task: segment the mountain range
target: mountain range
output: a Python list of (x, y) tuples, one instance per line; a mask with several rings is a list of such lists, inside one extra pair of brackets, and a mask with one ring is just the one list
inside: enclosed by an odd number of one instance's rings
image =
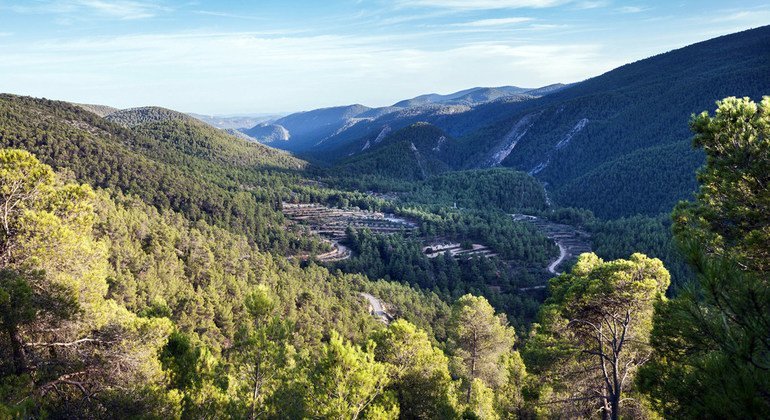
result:
[(260, 142), (290, 152), (333, 173), (394, 179), (419, 180), (446, 171), (506, 166), (529, 173), (544, 184), (554, 204), (588, 209), (604, 219), (644, 214), (653, 216), (667, 211), (680, 200), (689, 198), (696, 187), (694, 172), (703, 162), (702, 154), (692, 149), (688, 124), (691, 115), (714, 108), (716, 99), (731, 96), (759, 98), (770, 91), (770, 25), (705, 41), (619, 67), (604, 74), (575, 84), (556, 84), (534, 89), (509, 86), (491, 88), (479, 87), (448, 94), (427, 94), (403, 100), (387, 107), (373, 108), (358, 104), (318, 109), (274, 118), (267, 117), (249, 128), (233, 128), (238, 122), (150, 107), (123, 110), (99, 105), (77, 105), (124, 127), (173, 120), (187, 125), (202, 122), (227, 131), (228, 137)]
[(565, 85), (553, 85), (535, 89), (531, 89), (509, 86), (489, 88), (479, 87), (444, 95), (436, 94), (427, 94), (400, 101), (388, 107), (372, 108), (358, 104), (326, 108), (296, 113), (271, 121), (267, 121), (241, 131), (256, 140), (282, 149), (298, 152), (333, 149), (338, 145), (371, 133), (378, 127), (377, 133), (387, 134), (392, 128), (400, 128), (416, 121), (439, 119), (445, 116), (466, 112), (480, 104), (498, 101), (517, 101), (526, 100), (561, 89)]
[[(693, 173), (703, 162), (702, 155), (691, 149), (688, 122), (692, 114), (714, 109), (716, 99), (730, 96), (758, 98), (770, 92), (770, 26), (766, 26), (698, 43), (632, 63), (579, 83), (531, 89), (513, 87), (475, 88), (446, 95), (426, 94), (379, 109), (355, 105), (300, 112), (244, 130), (246, 135), (295, 153), (308, 160), (340, 170), (387, 177), (395, 173), (426, 177), (439, 171), (506, 166), (530, 173), (546, 185), (553, 200), (561, 205), (586, 208), (605, 218), (641, 214), (653, 215), (668, 211), (677, 201), (689, 198), (696, 185)], [(393, 171), (392, 165), (414, 166)]]

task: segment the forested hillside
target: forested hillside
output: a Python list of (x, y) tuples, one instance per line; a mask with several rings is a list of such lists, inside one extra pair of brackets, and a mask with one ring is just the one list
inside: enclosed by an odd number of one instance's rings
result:
[[(482, 418), (589, 417), (600, 411), (608, 418), (702, 417), (740, 413), (757, 418), (768, 409), (766, 326), (769, 300), (767, 282), (768, 150), (770, 97), (760, 104), (728, 97), (713, 117), (705, 112), (692, 120), (696, 144), (706, 156), (696, 200), (676, 207), (672, 227), (690, 268), (671, 266), (682, 277), (693, 271), (697, 283), (667, 293), (672, 277), (661, 260), (634, 252), (641, 250), (668, 260), (675, 258), (667, 220), (640, 216), (607, 222), (586, 210), (553, 208), (538, 180), (507, 168), (421, 174), (412, 181), (390, 179), (385, 172), (369, 172), (369, 183), (398, 187), (386, 194), (334, 189), (350, 174), (318, 171), (280, 152), (234, 138), (190, 120), (168, 119), (123, 128), (67, 103), (3, 95), (0, 110), (0, 278), (0, 351), (9, 356), (0, 361), (0, 415), (12, 418), (212, 418)], [(344, 240), (352, 254), (322, 267), (312, 257), (326, 245), (302, 223), (284, 219), (283, 201), (390, 210), (415, 226), (385, 235), (349, 227)], [(597, 253), (584, 253), (567, 273), (552, 278), (544, 290), (545, 265), (555, 257), (556, 247), (536, 226), (511, 217), (521, 211), (588, 229)], [(362, 292), (377, 295), (388, 314), (387, 323), (372, 315)], [(452, 241), (472, 255), (433, 252)], [(414, 129), (438, 132), (428, 124)]]
[[(224, 135), (206, 127), (201, 136), (190, 137), (188, 131), (178, 130), (179, 137), (173, 140), (163, 138), (165, 128), (176, 128), (178, 123), (170, 122), (140, 128), (136, 131), (124, 129), (68, 103), (5, 95), (0, 98), (0, 106), (3, 117), (0, 121), (0, 138), (4, 146), (28, 150), (53, 167), (73, 174), (79, 181), (136, 195), (157, 208), (176, 210), (192, 220), (202, 220), (246, 234), (259, 245), (285, 252), (302, 246), (301, 239), (289, 239), (282, 227), (283, 217), (276, 209), (281, 196), (288, 195), (288, 185), (295, 177), (290, 170), (302, 166), (301, 162), (280, 152)], [(234, 161), (251, 162), (253, 166), (247, 170), (218, 163)], [(219, 149), (227, 151), (222, 155), (211, 155), (218, 145), (213, 140), (219, 141)], [(269, 173), (253, 170), (279, 168), (279, 172)], [(245, 154), (236, 158), (233, 154), (241, 151)], [(223, 146), (222, 141), (235, 144)]]
[(104, 118), (109, 121), (125, 127), (131, 127), (143, 124), (170, 121), (190, 121), (194, 118), (180, 112), (160, 107), (149, 106), (147, 107), (142, 107), (118, 110), (104, 115)]
[(333, 170), (335, 174), (343, 174), (348, 177), (353, 177), (365, 175), (373, 175), (377, 177), (411, 181), (425, 179), (432, 175), (449, 170), (448, 166), (439, 157), (441, 153), (441, 147), (447, 140), (446, 134), (435, 126), (425, 123), (418, 123), (395, 132), (382, 139), (369, 142), (360, 147), (364, 153), (344, 160)]
[[(439, 118), (419, 117), (443, 131), (446, 141), (432, 166), (459, 169), (504, 165), (532, 174), (545, 183), (558, 205), (588, 208), (600, 217), (611, 218), (641, 214), (655, 216), (670, 209), (678, 200), (690, 198), (695, 188), (694, 172), (703, 163), (703, 155), (689, 147), (687, 123), (692, 114), (712, 107), (715, 99), (730, 96), (758, 99), (770, 89), (770, 27), (762, 27), (699, 43), (620, 67), (607, 73), (530, 100), (514, 102), (492, 102), (461, 112), (443, 115)], [(405, 147), (362, 150), (367, 142), (373, 144), (383, 131), (400, 128), (398, 124), (385, 121), (374, 127), (359, 124), (341, 134), (335, 149), (333, 139), (325, 140), (317, 151), (305, 151), (307, 158), (331, 161), (343, 159), (342, 166), (346, 167), (349, 154), (354, 152), (373, 165), (380, 161), (395, 165), (401, 161), (404, 168), (389, 168), (392, 177), (414, 174), (416, 162)], [(434, 141), (434, 133), (425, 133), (424, 142)], [(370, 127), (366, 133), (355, 130)]]
[[(770, 46), (770, 25), (703, 42), (633, 63), (579, 83), (538, 88), (472, 88), (447, 95), (427, 94), (379, 108), (351, 105), (290, 114), (241, 131), (223, 130), (183, 113), (157, 106), (126, 109), (0, 94), (0, 360), (0, 419), (486, 419), (593, 418), (612, 419), (765, 418), (770, 411)], [(238, 119), (207, 117), (209, 123), (238, 124)], [(485, 19), (475, 25), (499, 26), (501, 19)]]

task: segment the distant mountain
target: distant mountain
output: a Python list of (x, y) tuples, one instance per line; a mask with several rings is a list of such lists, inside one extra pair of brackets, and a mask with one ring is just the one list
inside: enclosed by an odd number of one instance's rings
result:
[[(640, 213), (652, 215), (668, 210), (679, 200), (690, 197), (696, 186), (694, 173), (702, 163), (702, 156), (691, 148), (688, 122), (692, 114), (714, 109), (716, 100), (729, 96), (747, 96), (757, 100), (770, 93), (770, 25), (706, 41), (623, 66), (600, 76), (562, 88), (541, 97), (500, 99), (477, 105), (465, 111), (433, 118), (420, 113), (419, 118), (439, 128), (451, 138), (438, 158), (452, 169), (463, 169), (508, 166), (533, 174), (547, 185), (553, 200), (560, 205), (589, 208), (602, 217), (618, 217)], [(389, 143), (387, 132), (395, 132), (402, 118), (383, 124), (355, 125), (346, 139), (328, 139), (321, 143), (349, 144), (336, 149), (312, 149), (304, 152), (306, 156), (347, 165), (350, 153), (360, 153), (363, 145), (384, 134), (379, 142)], [(404, 151), (403, 162), (410, 162), (409, 151)], [(383, 148), (370, 150), (367, 154), (388, 151)], [(384, 123), (391, 113), (375, 121)], [(389, 159), (400, 159), (390, 154)]]
[(241, 133), (251, 139), (259, 139), (260, 143), (269, 144), (280, 141), (288, 141), (290, 138), (290, 134), (288, 130), (281, 125), (268, 123), (262, 123), (248, 129), (239, 130)]
[(405, 108), (430, 104), (459, 105), (473, 105), (497, 99), (502, 97), (525, 93), (533, 89), (522, 88), (513, 86), (505, 86), (501, 87), (477, 87), (445, 95), (435, 94), (431, 94), (421, 95), (414, 98), (401, 101), (393, 105), (393, 107)]
[(231, 129), (246, 129), (261, 123), (272, 121), (281, 117), (281, 115), (269, 114), (234, 116), (225, 116), (205, 115), (193, 113), (187, 113), (192, 117), (202, 121), (214, 127), (226, 130)]
[[(372, 108), (357, 104), (353, 105), (325, 108), (291, 114), (275, 121), (273, 130), (288, 132), (286, 137), (292, 141), (276, 145), (287, 150), (298, 151), (311, 147), (317, 142), (343, 129), (347, 126), (356, 122), (356, 117)], [(248, 130), (243, 131), (248, 134)]]
[(292, 114), (268, 123), (259, 124), (249, 129), (239, 130), (260, 142), (269, 143), (273, 146), (310, 156), (333, 160), (349, 153), (350, 144), (366, 137), (372, 137), (361, 141), (362, 146), (367, 140), (374, 141), (381, 133), (406, 127), (419, 121), (426, 121), (436, 123), (448, 115), (464, 113), (477, 106), (498, 101), (508, 101), (515, 102), (531, 99), (560, 89), (565, 85), (552, 85), (543, 88), (529, 89), (510, 86), (491, 88), (473, 88), (446, 95), (430, 94), (398, 102), (392, 106), (376, 108), (354, 105), (320, 109)]

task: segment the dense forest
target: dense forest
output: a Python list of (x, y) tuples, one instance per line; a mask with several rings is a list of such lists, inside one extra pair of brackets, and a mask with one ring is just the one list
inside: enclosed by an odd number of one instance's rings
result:
[[(706, 160), (697, 175), (698, 194), (666, 214), (609, 219), (584, 209), (554, 207), (536, 178), (510, 169), (407, 172), (374, 171), (359, 179), (333, 169), (318, 168), (286, 154), (233, 137), (172, 111), (151, 108), (121, 114), (121, 126), (75, 105), (3, 94), (0, 103), (0, 349), (0, 418), (590, 418), (760, 417), (770, 410), (770, 349), (768, 341), (770, 234), (770, 96), (755, 104), (749, 98), (720, 100), (716, 113), (693, 116), (694, 145)], [(306, 225), (283, 215), (283, 203), (315, 203), (341, 210), (354, 208), (388, 212), (412, 222), (415, 228), (387, 234), (349, 226), (342, 241), (351, 255), (328, 263), (315, 258), (330, 246)], [(546, 269), (561, 247), (537, 225), (512, 216), (522, 215), (587, 231), (593, 252), (576, 256), (563, 274), (554, 277)], [(428, 256), (427, 249), (447, 241), (465, 249), (481, 244), (488, 254)], [(374, 296), (385, 305), (386, 320), (375, 317), (366, 296)]]

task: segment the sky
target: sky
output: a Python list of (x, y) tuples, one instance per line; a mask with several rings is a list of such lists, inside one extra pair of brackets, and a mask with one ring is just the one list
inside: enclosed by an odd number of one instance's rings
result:
[(290, 112), (353, 103), (380, 107), (425, 93), (447, 93), (477, 86), (504, 86), (536, 87), (550, 84), (577, 82), (634, 61), (714, 37), (770, 24), (770, 4), (765, 0), (730, 1), (538, 0), (258, 0), (251, 1), (37, 0), (16, 1), (0, 0), (0, 92), (114, 106), (119, 108), (156, 105), (187, 112), (222, 115)]

